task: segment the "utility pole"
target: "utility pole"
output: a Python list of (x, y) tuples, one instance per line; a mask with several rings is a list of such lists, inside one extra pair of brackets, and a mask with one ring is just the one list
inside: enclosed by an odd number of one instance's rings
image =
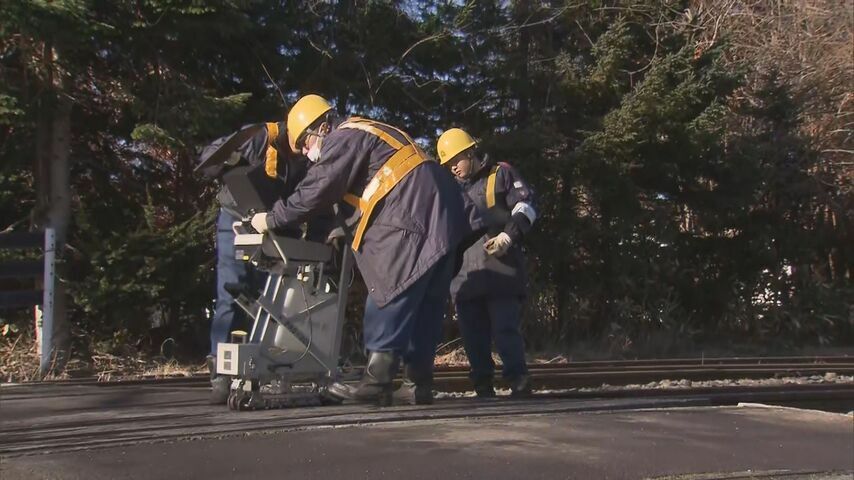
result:
[(34, 172), (37, 195), (37, 201), (32, 223), (45, 230), (45, 256), (43, 309), (40, 316), (37, 310), (37, 325), (42, 327), (40, 347), (40, 373), (42, 377), (62, 368), (67, 363), (71, 336), (67, 317), (65, 288), (57, 271), (56, 259), (60, 259), (65, 245), (71, 210), (71, 201), (69, 177), (69, 162), (71, 143), (71, 113), (72, 105), (63, 88), (63, 79), (54, 68), (56, 53), (48, 41), (43, 47), (46, 84), (45, 93), (40, 101)]

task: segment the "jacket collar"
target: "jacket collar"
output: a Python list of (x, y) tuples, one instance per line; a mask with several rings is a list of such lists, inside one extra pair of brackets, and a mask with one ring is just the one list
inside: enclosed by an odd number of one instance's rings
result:
[(465, 179), (456, 178), (462, 185), (466, 185), (474, 183), (478, 181), (482, 178), (488, 175), (494, 163), (489, 157), (488, 155), (484, 154), (480, 161), (480, 167), (467, 178)]

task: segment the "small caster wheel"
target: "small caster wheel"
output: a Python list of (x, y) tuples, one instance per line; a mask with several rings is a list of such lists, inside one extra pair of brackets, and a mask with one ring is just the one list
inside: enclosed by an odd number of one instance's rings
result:
[(236, 408), (234, 409), (237, 411), (243, 411), (252, 410), (252, 404), (251, 406), (250, 396), (243, 393), (235, 401)]
[(236, 411), (240, 410), (239, 406), (242, 401), (242, 397), (244, 396), (242, 391), (237, 390), (233, 390), (229, 395), (227, 403), (230, 410)]

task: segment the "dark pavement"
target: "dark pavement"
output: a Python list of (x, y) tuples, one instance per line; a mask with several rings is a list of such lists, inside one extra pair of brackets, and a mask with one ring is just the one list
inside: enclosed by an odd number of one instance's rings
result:
[(339, 478), (464, 479), (632, 479), (703, 473), (717, 473), (713, 475), (668, 478), (738, 478), (833, 479), (854, 478), (848, 473), (791, 476), (789, 472), (854, 472), (854, 421), (851, 416), (791, 409), (744, 406), (740, 407), (699, 407), (657, 410), (559, 413), (472, 418), (415, 420), (333, 428), (325, 428), (154, 443), (100, 449), (13, 457), (0, 457), (1, 480), (36, 479), (215, 479), (240, 478), (335, 479)]

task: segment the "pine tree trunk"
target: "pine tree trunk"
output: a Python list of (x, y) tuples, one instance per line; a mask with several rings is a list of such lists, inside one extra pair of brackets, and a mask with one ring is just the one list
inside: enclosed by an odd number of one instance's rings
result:
[[(71, 212), (69, 176), (69, 163), (71, 136), (71, 101), (63, 93), (62, 80), (54, 77), (53, 61), (55, 53), (48, 42), (43, 49), (44, 67), (46, 72), (45, 93), (40, 103), (34, 167), (34, 174), (37, 193), (37, 201), (33, 216), (33, 222), (37, 228), (53, 228), (56, 236), (56, 258), (60, 259), (65, 244)], [(41, 372), (45, 374), (60, 372), (67, 362), (71, 338), (70, 327), (67, 317), (65, 289), (60, 272), (54, 282), (54, 292), (52, 338), (51, 345), (45, 347), (51, 349), (53, 358), (51, 372)]]
[[(56, 258), (61, 260), (66, 241), (71, 211), (71, 197), (69, 178), (69, 162), (71, 143), (71, 101), (59, 95), (53, 112), (50, 151), (50, 207), (48, 215), (48, 224), (56, 231)], [(53, 348), (55, 360), (55, 368), (58, 372), (63, 369), (68, 359), (71, 340), (70, 324), (67, 317), (66, 298), (63, 270), (58, 268), (54, 288)]]

